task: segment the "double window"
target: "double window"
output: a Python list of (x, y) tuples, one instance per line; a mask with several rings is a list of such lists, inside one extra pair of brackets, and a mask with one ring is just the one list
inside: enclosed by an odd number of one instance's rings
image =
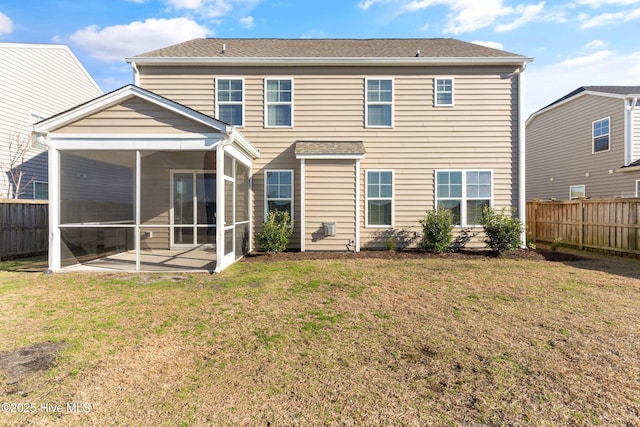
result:
[(265, 127), (293, 127), (293, 79), (265, 79)]
[(600, 120), (592, 122), (592, 131), (593, 149), (593, 153), (604, 151), (608, 151), (610, 148), (610, 118), (605, 118)]
[(366, 79), (366, 94), (365, 121), (367, 127), (393, 127), (393, 79)]
[(293, 170), (267, 170), (265, 173), (265, 220), (269, 211), (285, 211), (289, 213), (291, 221), (293, 221)]
[(435, 91), (434, 96), (434, 105), (439, 107), (444, 106), (454, 106), (454, 82), (453, 78), (436, 78), (434, 82), (434, 87)]
[(393, 224), (393, 171), (384, 170), (384, 171), (375, 170), (367, 171), (366, 182), (367, 195), (366, 216), (367, 220), (366, 225), (376, 227), (391, 227)]
[(462, 170), (442, 170), (436, 172), (436, 207), (439, 209), (443, 208), (451, 210), (454, 215), (454, 224), (462, 226), (471, 226), (480, 224), (482, 214), (484, 207), (492, 205), (492, 171)]
[(242, 79), (217, 78), (216, 81), (216, 117), (223, 122), (236, 126), (242, 127), (244, 124), (244, 83)]

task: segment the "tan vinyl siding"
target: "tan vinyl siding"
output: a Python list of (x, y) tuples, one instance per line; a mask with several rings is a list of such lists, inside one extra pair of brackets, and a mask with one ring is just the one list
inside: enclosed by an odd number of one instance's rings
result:
[(196, 123), (190, 119), (143, 100), (137, 99), (130, 99), (92, 115), (88, 116), (57, 130), (56, 133), (105, 134), (121, 133), (136, 134), (177, 133), (185, 134), (194, 133), (211, 133), (212, 128)]
[[(625, 129), (624, 120), (625, 110), (623, 100), (604, 96), (585, 95), (551, 109), (535, 118), (527, 127), (527, 200), (555, 198), (559, 200), (568, 200), (570, 186), (586, 185), (586, 197), (600, 198), (635, 196), (635, 180), (632, 173), (621, 173), (615, 171), (624, 165), (624, 137)], [(610, 151), (592, 153), (592, 123), (610, 116)]]
[[(418, 220), (434, 205), (434, 169), (492, 169), (494, 176), (494, 206), (499, 207), (517, 205), (517, 145), (518, 141), (517, 76), (507, 77), (514, 67), (466, 67), (262, 67), (238, 69), (219, 67), (141, 67), (141, 85), (145, 88), (208, 114), (213, 112), (214, 100), (213, 85), (216, 76), (245, 78), (245, 125), (241, 133), (260, 150), (261, 156), (253, 164), (253, 189), (255, 197), (255, 229), (260, 231), (264, 213), (264, 169), (295, 169), (295, 215), (298, 222), (300, 211), (300, 161), (295, 159), (294, 147), (297, 140), (363, 141), (367, 154), (361, 162), (361, 169), (390, 169), (395, 171), (395, 234), (420, 232)], [(290, 129), (264, 129), (264, 81), (265, 77), (294, 78), (294, 127)], [(366, 77), (389, 77), (394, 79), (394, 127), (390, 129), (364, 128), (365, 82)], [(433, 107), (433, 78), (442, 76), (454, 78), (455, 107)], [(361, 242), (363, 247), (384, 247), (384, 243), (376, 239), (381, 229), (365, 229), (364, 216), (365, 191), (361, 186)], [(291, 240), (291, 248), (299, 247), (299, 228), (296, 222), (295, 233)], [(364, 171), (360, 181), (364, 186)]]
[[(305, 250), (332, 250), (345, 251), (348, 241), (355, 238), (355, 179), (355, 162), (351, 160), (305, 160), (305, 208), (306, 212), (305, 225)], [(323, 222), (336, 222), (336, 236), (325, 236), (323, 228)]]

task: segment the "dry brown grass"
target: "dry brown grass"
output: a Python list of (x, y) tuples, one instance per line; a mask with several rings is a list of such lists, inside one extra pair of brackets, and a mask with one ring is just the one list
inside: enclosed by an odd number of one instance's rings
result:
[[(241, 262), (219, 275), (117, 275), (83, 274), (49, 275), (0, 271), (0, 353), (44, 341), (66, 341), (52, 371), (30, 375), (15, 384), (0, 383), (0, 402), (36, 404), (36, 414), (0, 413), (0, 425), (319, 425), (640, 425), (640, 261), (590, 256), (587, 260), (564, 263), (477, 257), (462, 258), (324, 260), (277, 262)], [(69, 402), (89, 403), (89, 413), (42, 413), (41, 403), (62, 404)]]

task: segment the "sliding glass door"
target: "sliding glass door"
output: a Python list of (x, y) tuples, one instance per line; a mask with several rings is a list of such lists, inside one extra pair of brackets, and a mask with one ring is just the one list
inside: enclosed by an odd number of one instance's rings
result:
[(216, 197), (216, 178), (215, 171), (208, 170), (204, 171), (188, 171), (180, 170), (171, 172), (171, 223), (172, 227), (171, 246), (191, 246), (207, 244), (215, 245)]

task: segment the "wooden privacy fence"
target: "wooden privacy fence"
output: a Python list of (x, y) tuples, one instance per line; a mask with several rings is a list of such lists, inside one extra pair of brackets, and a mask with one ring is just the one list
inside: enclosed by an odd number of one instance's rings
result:
[(0, 200), (0, 259), (40, 254), (48, 252), (48, 201), (18, 200)]
[(551, 242), (560, 238), (563, 245), (573, 246), (582, 249), (592, 249), (640, 255), (640, 199), (631, 199), (584, 199), (568, 201), (536, 201), (527, 203), (527, 237), (534, 242)]

